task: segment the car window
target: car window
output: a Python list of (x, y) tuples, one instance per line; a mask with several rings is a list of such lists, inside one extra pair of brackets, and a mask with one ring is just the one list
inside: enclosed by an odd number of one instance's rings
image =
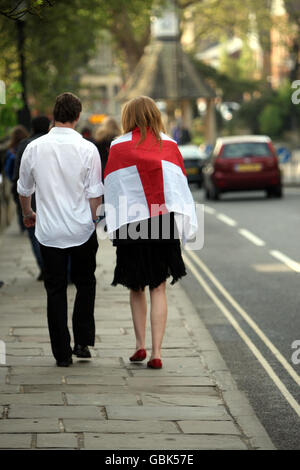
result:
[(179, 146), (179, 149), (183, 158), (206, 158), (206, 155), (195, 146)]
[(263, 142), (241, 142), (237, 143), (225, 144), (221, 155), (223, 159), (224, 158), (233, 158), (254, 157), (267, 157), (272, 156), (271, 151), (267, 143)]

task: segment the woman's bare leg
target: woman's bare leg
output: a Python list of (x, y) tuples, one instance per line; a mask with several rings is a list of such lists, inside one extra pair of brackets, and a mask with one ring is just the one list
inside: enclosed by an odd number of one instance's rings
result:
[(145, 349), (146, 322), (147, 309), (147, 305), (145, 291), (140, 290), (136, 291), (130, 290), (130, 303), (134, 328), (136, 339), (136, 350), (141, 349)]
[(166, 325), (167, 315), (166, 283), (165, 281), (156, 288), (150, 290), (151, 308), (150, 314), (151, 318), (152, 344), (152, 350), (151, 359), (156, 358), (161, 358), (161, 348)]

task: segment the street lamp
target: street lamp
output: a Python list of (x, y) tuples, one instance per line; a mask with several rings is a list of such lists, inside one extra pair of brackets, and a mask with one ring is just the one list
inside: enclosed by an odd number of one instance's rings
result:
[[(31, 125), (31, 116), (27, 101), (26, 73), (25, 56), (24, 50), (25, 40), (25, 27), (26, 13), (16, 20), (17, 36), (18, 51), (20, 74), (20, 80), (22, 87), (22, 92), (23, 108), (18, 111), (18, 123), (24, 125), (30, 131)], [(20, 12), (25, 10), (27, 6), (27, 0), (21, 2), (19, 0), (15, 2), (16, 8), (16, 13)]]

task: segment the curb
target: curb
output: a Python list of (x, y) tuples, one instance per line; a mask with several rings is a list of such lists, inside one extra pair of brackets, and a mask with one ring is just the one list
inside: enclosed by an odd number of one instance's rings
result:
[(239, 390), (236, 383), (231, 374), (213, 339), (185, 291), (181, 284), (172, 293), (176, 299), (176, 304), (184, 319), (185, 327), (192, 338), (196, 348), (200, 355), (201, 361), (217, 387), (224, 404), (232, 418), (242, 432), (245, 442), (251, 450), (276, 450), (267, 432), (259, 420), (248, 399), (245, 393)]

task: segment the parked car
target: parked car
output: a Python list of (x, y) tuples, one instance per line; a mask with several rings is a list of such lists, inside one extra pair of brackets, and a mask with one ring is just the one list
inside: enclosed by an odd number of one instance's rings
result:
[(203, 167), (206, 162), (208, 157), (206, 153), (197, 146), (190, 144), (184, 145), (179, 145), (179, 149), (183, 158), (184, 162), (185, 169), (189, 183), (196, 182), (201, 188), (203, 179), (202, 172)]
[(249, 136), (238, 136), (218, 138), (215, 146), (203, 170), (203, 183), (206, 198), (217, 200), (221, 193), (233, 191), (266, 190), (267, 196), (282, 197), (282, 188), (281, 175), (276, 152), (270, 138), (266, 136), (261, 136), (251, 135)]

